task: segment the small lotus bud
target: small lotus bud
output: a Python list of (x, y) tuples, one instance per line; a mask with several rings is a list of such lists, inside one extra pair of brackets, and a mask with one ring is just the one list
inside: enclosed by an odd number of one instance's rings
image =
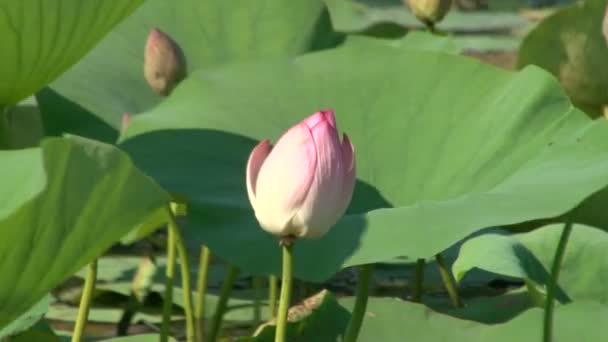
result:
[(122, 117), (120, 130), (121, 134), (125, 134), (124, 133), (130, 124), (131, 122), (131, 117), (129, 113), (125, 112)]
[(173, 89), (186, 75), (186, 61), (183, 52), (177, 43), (170, 37), (159, 29), (155, 28), (150, 31), (146, 45), (144, 59), (144, 75), (148, 83), (154, 92), (162, 96), (167, 96)]
[(247, 166), (246, 179), (249, 198), (260, 226), (265, 230), (283, 238), (317, 238), (323, 236), (340, 218), (345, 212), (351, 200), (355, 182), (355, 157), (353, 147), (346, 134), (340, 139), (333, 111), (328, 110), (315, 113), (287, 131), (272, 148), (268, 140), (263, 141), (252, 150)]
[(427, 26), (432, 27), (437, 23), (441, 21), (447, 13), (450, 8), (452, 4), (452, 0), (404, 0), (407, 4), (414, 15)]

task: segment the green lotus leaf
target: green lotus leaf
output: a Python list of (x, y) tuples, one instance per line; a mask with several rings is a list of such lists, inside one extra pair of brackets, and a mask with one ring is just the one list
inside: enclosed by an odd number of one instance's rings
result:
[[(457, 279), (462, 279), (471, 268), (479, 268), (493, 273), (532, 281), (540, 285), (547, 286), (550, 272), (556, 248), (563, 228), (563, 224), (554, 224), (526, 233), (511, 235), (487, 234), (472, 238), (462, 245), (458, 258), (454, 264), (452, 269)], [(601, 230), (589, 226), (575, 225), (569, 240), (560, 273), (559, 285), (562, 292), (561, 300), (594, 300), (604, 303), (608, 302), (608, 294), (603, 277), (608, 273), (608, 234)]]
[(344, 267), (388, 260), (398, 256), (430, 258), (479, 229), (559, 216), (608, 184), (608, 123), (593, 121), (573, 107), (552, 76), (538, 68), (531, 67), (517, 73), (500, 70), (461, 56), (370, 44), (367, 50), (362, 43), (281, 61), (243, 63), (194, 73), (162, 104), (134, 119), (121, 146), (131, 154), (137, 164), (170, 191), (188, 199), (187, 241), (196, 247), (204, 241), (218, 255), (252, 273), (279, 273), (280, 255), (277, 239), (259, 229), (248, 200), (245, 187), (245, 166), (250, 152), (259, 140), (269, 138), (274, 142), (288, 128), (315, 111), (326, 108), (335, 108), (339, 129), (349, 134), (356, 150), (358, 179), (352, 202), (345, 217), (321, 240), (298, 242), (295, 248), (297, 277), (320, 282)]
[(3, 46), (0, 53), (0, 105), (13, 105), (44, 87), (81, 58), (108, 32), (119, 22), (139, 6), (143, 0), (133, 0), (86, 2), (75, 0), (0, 0), (0, 38)]
[(144, 79), (143, 70), (144, 49), (148, 33), (154, 26), (167, 33), (181, 46), (186, 58), (189, 71), (240, 60), (297, 55), (306, 52), (333, 46), (342, 39), (332, 32), (326, 8), (321, 0), (266, 0), (260, 1), (238, 0), (181, 0), (177, 2), (168, 2), (164, 0), (148, 0), (131, 16), (108, 35), (86, 58), (38, 95), (48, 133), (53, 134), (68, 132), (113, 142), (116, 138), (116, 129), (120, 127), (121, 116), (125, 111), (133, 114), (150, 109), (162, 100), (150, 88)]
[(3, 166), (0, 172), (0, 196), (5, 199), (0, 206), (0, 228), (3, 238), (0, 242), (0, 272), (12, 278), (0, 284), (0, 327), (6, 326), (42, 298), (53, 288), (100, 254), (156, 210), (168, 203), (169, 197), (155, 182), (135, 168), (129, 158), (115, 147), (86, 139), (74, 138), (50, 138), (43, 140), (39, 148), (13, 151), (0, 151), (0, 162)]

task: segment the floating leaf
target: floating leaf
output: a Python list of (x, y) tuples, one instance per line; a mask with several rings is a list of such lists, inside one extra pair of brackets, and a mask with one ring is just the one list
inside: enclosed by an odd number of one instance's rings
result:
[(608, 183), (608, 125), (604, 122), (593, 122), (572, 106), (553, 78), (538, 68), (530, 67), (518, 73), (506, 72), (460, 56), (371, 44), (367, 50), (361, 43), (283, 61), (245, 63), (192, 74), (165, 102), (133, 120), (122, 147), (130, 153), (138, 165), (171, 192), (188, 198), (187, 242), (195, 246), (204, 242), (219, 256), (254, 273), (278, 273), (280, 254), (276, 238), (259, 229), (246, 195), (245, 184), (245, 166), (249, 153), (259, 140), (269, 138), (274, 141), (288, 128), (316, 110), (335, 108), (339, 128), (348, 133), (356, 148), (358, 181), (348, 213), (322, 240), (298, 242), (295, 247), (297, 276), (321, 282), (343, 267), (387, 260), (399, 256), (430, 257), (480, 229), (557, 216), (566, 212)]
[[(513, 341), (532, 342), (541, 341), (543, 313), (541, 309), (531, 309), (503, 324), (487, 325), (467, 320), (463, 320), (437, 313), (422, 305), (388, 298), (370, 298), (358, 342), (373, 342), (377, 341), (392, 342), (403, 341), (404, 333), (411, 341), (430, 342), (440, 341), (461, 342), (484, 342), (488, 341), (509, 342)], [(601, 341), (605, 335), (603, 329), (598, 328), (608, 324), (608, 308), (597, 303), (583, 302), (578, 302), (557, 308), (555, 313), (554, 334), (555, 341)], [(355, 300), (348, 298), (339, 302), (347, 308), (351, 309)]]
[(161, 100), (154, 94), (144, 79), (143, 68), (143, 55), (147, 35), (153, 27), (157, 27), (170, 35), (183, 49), (190, 71), (233, 61), (256, 58), (274, 58), (285, 55), (290, 56), (335, 45), (340, 39), (331, 32), (331, 23), (322, 0), (181, 0), (177, 3), (164, 0), (148, 0), (132, 15), (107, 36), (85, 59), (38, 95), (47, 128), (50, 133), (70, 132), (111, 141), (116, 140), (116, 131), (120, 126), (121, 116), (125, 111), (134, 114), (151, 108)]
[[(540, 285), (548, 285), (549, 274), (558, 242), (563, 228), (563, 224), (546, 226), (528, 233), (509, 235), (488, 234), (473, 238), (465, 242), (461, 248), (459, 257), (454, 264), (452, 269), (457, 279), (462, 279), (471, 268), (478, 268), (501, 275), (531, 280)], [(598, 229), (581, 225), (575, 225), (567, 245), (559, 280), (560, 288), (563, 292), (561, 300), (594, 300), (604, 303), (608, 303), (608, 290), (605, 286), (604, 275), (608, 274), (608, 234)]]

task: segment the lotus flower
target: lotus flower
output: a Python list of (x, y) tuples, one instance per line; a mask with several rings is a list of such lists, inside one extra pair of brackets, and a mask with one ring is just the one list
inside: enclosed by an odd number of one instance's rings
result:
[(350, 202), (355, 182), (355, 159), (353, 147), (347, 135), (340, 141), (333, 111), (328, 110), (315, 113), (290, 129), (278, 140), (274, 148), (268, 140), (264, 140), (254, 148), (248, 160), (246, 180), (249, 198), (260, 226), (268, 232), (283, 237), (306, 238), (317, 238), (323, 236), (338, 220), (345, 212)]
[(150, 33), (147, 40), (144, 57), (144, 75), (148, 83), (154, 92), (162, 96), (167, 96), (173, 89), (186, 75), (186, 61), (183, 52), (179, 46), (169, 35), (154, 27)]

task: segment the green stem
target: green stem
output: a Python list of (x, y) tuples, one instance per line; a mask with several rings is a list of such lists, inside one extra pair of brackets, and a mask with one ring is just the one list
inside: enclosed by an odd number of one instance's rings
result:
[(272, 318), (276, 318), (277, 311), (277, 307), (278, 287), (278, 277), (275, 275), (270, 275), (268, 279), (269, 281), (269, 307), (271, 315)]
[(238, 267), (233, 265), (229, 265), (228, 271), (225, 279), (222, 285), (220, 296), (217, 303), (216, 307), (216, 311), (214, 315), (209, 335), (208, 341), (213, 342), (217, 340), (219, 332), (220, 331), (223, 318), (234, 283), (238, 275), (239, 271)]
[(261, 311), (262, 305), (261, 301), (263, 284), (263, 277), (259, 276), (253, 276), (252, 280), (252, 284), (254, 295), (253, 293), (254, 298), (253, 309), (254, 309), (253, 316), (253, 325), (258, 326), (261, 321)]
[(195, 321), (197, 331), (196, 333), (198, 342), (202, 342), (204, 339), (204, 316), (206, 293), (211, 255), (209, 248), (203, 245), (201, 249), (199, 260), (199, 266), (197, 284), (197, 299), (195, 309)]
[(175, 274), (175, 256), (176, 252), (175, 233), (173, 229), (168, 229), (167, 252), (167, 259), (165, 279), (165, 289), (163, 307), (162, 322), (160, 336), (160, 342), (167, 342), (168, 340), (171, 321), (173, 301), (173, 290)]
[(421, 258), (417, 259), (415, 271), (415, 276), (413, 289), (412, 302), (421, 302), (423, 289), (424, 280), (425, 264), (426, 264), (425, 259)]
[(441, 254), (440, 253), (436, 255), (436, 260), (439, 267), (440, 274), (445, 287), (447, 291), (451, 301), (454, 307), (459, 308), (463, 306), (461, 299), (460, 299), (456, 284)]
[(282, 252), (283, 256), (281, 289), (279, 306), (277, 314), (276, 323), (275, 342), (286, 342), (286, 330), (288, 318), (288, 310), (290, 305), (292, 286), (293, 258), (293, 244), (288, 241), (282, 241)]
[(555, 296), (559, 275), (565, 252), (568, 240), (572, 230), (572, 221), (567, 221), (562, 231), (553, 262), (547, 291), (547, 296), (545, 306), (543, 330), (543, 342), (553, 342), (553, 317)]
[(79, 307), (78, 315), (74, 330), (74, 333), (72, 337), (72, 342), (81, 342), (84, 332), (88, 318), (90, 302), (94, 291), (97, 274), (97, 258), (89, 264), (82, 294)]
[(180, 271), (182, 278), (182, 284), (184, 307), (186, 318), (186, 336), (187, 342), (194, 342), (196, 337), (194, 322), (194, 316), (192, 298), (190, 271), (187, 250), (175, 219), (173, 212), (169, 208), (168, 212), (169, 216), (169, 230), (174, 232), (175, 244), (180, 263)]
[(352, 315), (348, 324), (343, 342), (356, 342), (358, 337), (361, 326), (365, 315), (369, 293), (369, 289), (373, 272), (373, 264), (362, 265), (360, 268), (356, 293), (356, 300)]

